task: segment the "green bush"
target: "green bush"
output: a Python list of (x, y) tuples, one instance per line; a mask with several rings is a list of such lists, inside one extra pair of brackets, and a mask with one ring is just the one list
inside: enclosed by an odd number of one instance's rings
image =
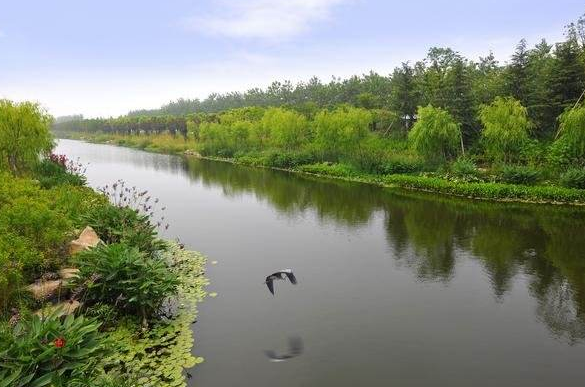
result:
[(457, 178), (466, 181), (477, 181), (481, 180), (481, 174), (474, 163), (474, 162), (466, 158), (460, 158), (452, 163), (450, 167), (450, 173)]
[(150, 257), (131, 245), (122, 243), (107, 245), (103, 244), (93, 249), (81, 252), (74, 257), (75, 263), (79, 269), (79, 275), (75, 280), (72, 286), (82, 286), (87, 287), (84, 298), (89, 304), (101, 303), (115, 306), (126, 313), (139, 313), (142, 318), (146, 318), (158, 310), (164, 299), (176, 292), (178, 284), (177, 276), (170, 269), (168, 264), (162, 259)]
[(314, 163), (316, 161), (316, 157), (310, 153), (304, 152), (280, 152), (274, 151), (267, 154), (266, 160), (267, 166), (279, 168), (293, 168), (302, 165)]
[(434, 177), (399, 175), (392, 175), (384, 177), (384, 182), (389, 185), (412, 189), (431, 191), (450, 195), (481, 199), (512, 200), (543, 202), (570, 203), (585, 201), (585, 191), (561, 187), (545, 186), (530, 186), (494, 183), (484, 183), (456, 182)]
[(61, 185), (83, 186), (86, 182), (85, 177), (81, 175), (70, 173), (67, 171), (66, 167), (47, 159), (45, 159), (38, 164), (35, 169), (35, 176), (43, 188), (50, 188)]
[(157, 238), (156, 227), (151, 222), (148, 216), (140, 214), (136, 210), (126, 207), (118, 207), (110, 204), (106, 204), (89, 209), (83, 217), (85, 224), (91, 226), (105, 243), (109, 244), (122, 242), (136, 247), (142, 252), (152, 255), (165, 248), (165, 244)]
[(561, 176), (560, 182), (564, 187), (580, 189), (585, 189), (585, 169), (570, 169)]
[(412, 156), (390, 155), (385, 162), (381, 173), (388, 174), (407, 174), (420, 172), (424, 170), (424, 162), (418, 158)]
[(319, 163), (317, 164), (313, 164), (300, 166), (298, 169), (303, 172), (321, 175), (327, 176), (340, 177), (347, 177), (347, 178), (356, 176), (357, 174), (354, 168), (349, 165), (345, 164)]
[(4, 387), (15, 386), (27, 386), (31, 387), (52, 386), (68, 387), (91, 385), (92, 381), (100, 374), (99, 363), (102, 357), (107, 354), (107, 349), (102, 336), (98, 331), (100, 324), (94, 321), (81, 317), (68, 316), (64, 319), (59, 317), (58, 310), (51, 315), (42, 319), (35, 315), (29, 319), (20, 322), (13, 328), (5, 326), (0, 329), (0, 386)]
[(508, 165), (503, 167), (499, 172), (499, 177), (501, 181), (506, 183), (513, 184), (532, 185), (536, 184), (539, 180), (541, 176), (540, 171), (531, 167), (523, 166)]

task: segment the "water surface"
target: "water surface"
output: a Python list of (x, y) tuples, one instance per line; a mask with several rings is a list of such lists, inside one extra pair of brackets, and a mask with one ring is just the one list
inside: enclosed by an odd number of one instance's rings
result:
[[(208, 267), (209, 290), (219, 294), (201, 304), (199, 320), (193, 327), (196, 337), (195, 353), (206, 361), (194, 369), (190, 385), (205, 387), (256, 386), (309, 386), (332, 387), (357, 386), (583, 386), (585, 375), (585, 212), (576, 208), (463, 201), (349, 183), (318, 180), (282, 172), (148, 153), (124, 148), (62, 140), (57, 151), (90, 164), (87, 173), (91, 186), (99, 187), (119, 179), (148, 190), (168, 207), (166, 214), (171, 226), (166, 233), (219, 262)], [(265, 349), (286, 350), (287, 337), (300, 335), (306, 347), (303, 355), (285, 363), (270, 363), (263, 353)], [(278, 282), (273, 297), (262, 283), (268, 273), (287, 267), (295, 269), (299, 286)]]

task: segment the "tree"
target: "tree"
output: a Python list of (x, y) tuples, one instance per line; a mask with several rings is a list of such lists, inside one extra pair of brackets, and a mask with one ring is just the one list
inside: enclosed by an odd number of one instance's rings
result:
[(516, 48), (516, 50), (512, 57), (512, 60), (508, 68), (507, 79), (507, 88), (508, 94), (518, 100), (523, 104), (526, 104), (526, 99), (528, 87), (527, 85), (528, 81), (528, 56), (527, 43), (525, 39), (522, 39)]
[(429, 105), (426, 107), (420, 107), (418, 111), (418, 120), (409, 133), (408, 138), (412, 148), (419, 154), (430, 161), (443, 161), (453, 157), (458, 153), (459, 146), (462, 140), (462, 135), (460, 126), (446, 110)]
[(555, 48), (555, 59), (552, 70), (552, 74), (549, 87), (551, 91), (551, 100), (548, 102), (553, 106), (554, 110), (555, 116), (560, 114), (567, 109), (573, 107), (585, 89), (585, 67), (580, 57), (580, 50), (577, 38), (573, 35), (569, 34), (567, 41), (557, 44)]
[(281, 108), (270, 108), (265, 113), (261, 121), (261, 125), (263, 126), (265, 131), (269, 132), (272, 140), (275, 146), (283, 148), (287, 150), (293, 150), (298, 148), (307, 139), (308, 129), (307, 121), (304, 116), (294, 111), (288, 110)]
[(477, 136), (477, 128), (475, 116), (475, 109), (472, 96), (471, 84), (469, 77), (469, 73), (466, 65), (462, 59), (458, 58), (454, 61), (446, 77), (446, 88), (449, 96), (445, 102), (445, 107), (452, 115), (456, 121), (460, 123), (464, 140), (469, 143)]
[(390, 100), (390, 107), (400, 115), (406, 129), (410, 128), (411, 122), (414, 122), (414, 117), (416, 113), (418, 102), (416, 87), (414, 79), (414, 69), (407, 63), (403, 63), (401, 67), (395, 69), (392, 76), (392, 84)]
[(553, 73), (553, 67), (555, 59), (552, 55), (552, 47), (544, 39), (529, 52), (528, 65), (529, 82), (528, 80), (527, 108), (529, 116), (535, 125), (535, 135), (541, 138), (549, 137), (554, 131), (555, 124), (558, 114), (556, 114), (550, 102), (552, 97), (550, 87), (550, 80)]
[(357, 146), (370, 133), (369, 128), (372, 121), (372, 115), (368, 110), (345, 106), (339, 108), (332, 112), (327, 111), (323, 111), (316, 115), (314, 122), (315, 136), (315, 144), (323, 159), (329, 159), (336, 162), (342, 154), (347, 154), (352, 148)]
[(488, 105), (482, 105), (480, 108), (479, 117), (483, 127), (482, 136), (488, 157), (495, 161), (509, 162), (518, 153), (519, 149), (528, 139), (528, 133), (531, 127), (527, 110), (518, 100), (510, 97), (507, 98), (497, 97), (493, 103)]
[(564, 112), (559, 119), (560, 124), (559, 137), (555, 142), (555, 147), (562, 149), (566, 153), (565, 158), (570, 159), (567, 161), (576, 161), (582, 164), (585, 159), (585, 107), (581, 107)]
[(0, 100), (0, 168), (4, 165), (8, 167), (13, 174), (21, 173), (31, 167), (37, 162), (41, 153), (48, 153), (54, 146), (53, 139), (50, 132), (50, 125), (52, 121), (52, 117), (36, 103), (30, 102), (17, 103), (7, 100)]

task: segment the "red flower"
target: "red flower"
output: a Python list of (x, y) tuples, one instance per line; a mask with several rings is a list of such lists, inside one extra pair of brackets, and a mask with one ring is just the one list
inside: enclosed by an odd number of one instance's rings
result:
[(56, 348), (62, 348), (64, 347), (66, 342), (65, 339), (60, 337), (54, 340), (54, 344)]

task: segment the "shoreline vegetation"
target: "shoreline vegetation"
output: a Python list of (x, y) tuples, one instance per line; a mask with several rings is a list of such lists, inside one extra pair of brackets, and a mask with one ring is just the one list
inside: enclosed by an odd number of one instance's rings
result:
[(54, 142), (49, 129), (52, 118), (37, 104), (28, 102), (17, 103), (0, 99), (0, 387), (25, 386), (85, 387), (186, 386), (187, 370), (204, 360), (192, 355), (194, 339), (191, 327), (197, 315), (197, 304), (206, 297), (205, 258), (177, 241), (161, 241), (158, 231), (169, 227), (164, 221), (164, 207), (146, 191), (117, 181), (96, 191), (86, 185), (85, 166), (62, 155), (53, 154)]
[(551, 45), (544, 39), (532, 48), (522, 39), (508, 62), (500, 64), (491, 52), (477, 60), (468, 58), (449, 48), (432, 47), (425, 58), (414, 63), (406, 62), (385, 76), (374, 72), (345, 79), (334, 78), (327, 84), (316, 78), (295, 85), (290, 82), (274, 82), (268, 87), (210, 95), (204, 99), (181, 99), (172, 101), (158, 109), (133, 111), (119, 117), (85, 119), (81, 116), (59, 117), (51, 129), (59, 137), (85, 138), (97, 142), (111, 141), (116, 144), (169, 153), (188, 152), (212, 159), (232, 160), (240, 164), (265, 167), (473, 198), (571, 204), (585, 204), (585, 20), (584, 16), (566, 27), (564, 40)]
[(438, 194), (467, 199), (506, 202), (515, 202), (537, 204), (572, 205), (581, 206), (585, 205), (585, 190), (548, 185), (529, 186), (494, 182), (468, 181), (447, 175), (433, 174), (414, 175), (402, 174), (379, 175), (364, 173), (344, 164), (322, 163), (309, 164), (286, 167), (273, 166), (266, 162), (266, 158), (245, 156), (231, 158), (212, 156), (203, 156), (196, 151), (197, 146), (196, 142), (180, 137), (167, 134), (159, 135), (142, 135), (136, 136), (78, 133), (73, 133), (65, 138), (100, 144), (107, 144), (138, 149), (150, 152), (195, 157), (207, 160), (230, 163), (245, 166), (266, 168), (327, 179), (331, 179), (375, 185), (386, 188), (397, 188)]

